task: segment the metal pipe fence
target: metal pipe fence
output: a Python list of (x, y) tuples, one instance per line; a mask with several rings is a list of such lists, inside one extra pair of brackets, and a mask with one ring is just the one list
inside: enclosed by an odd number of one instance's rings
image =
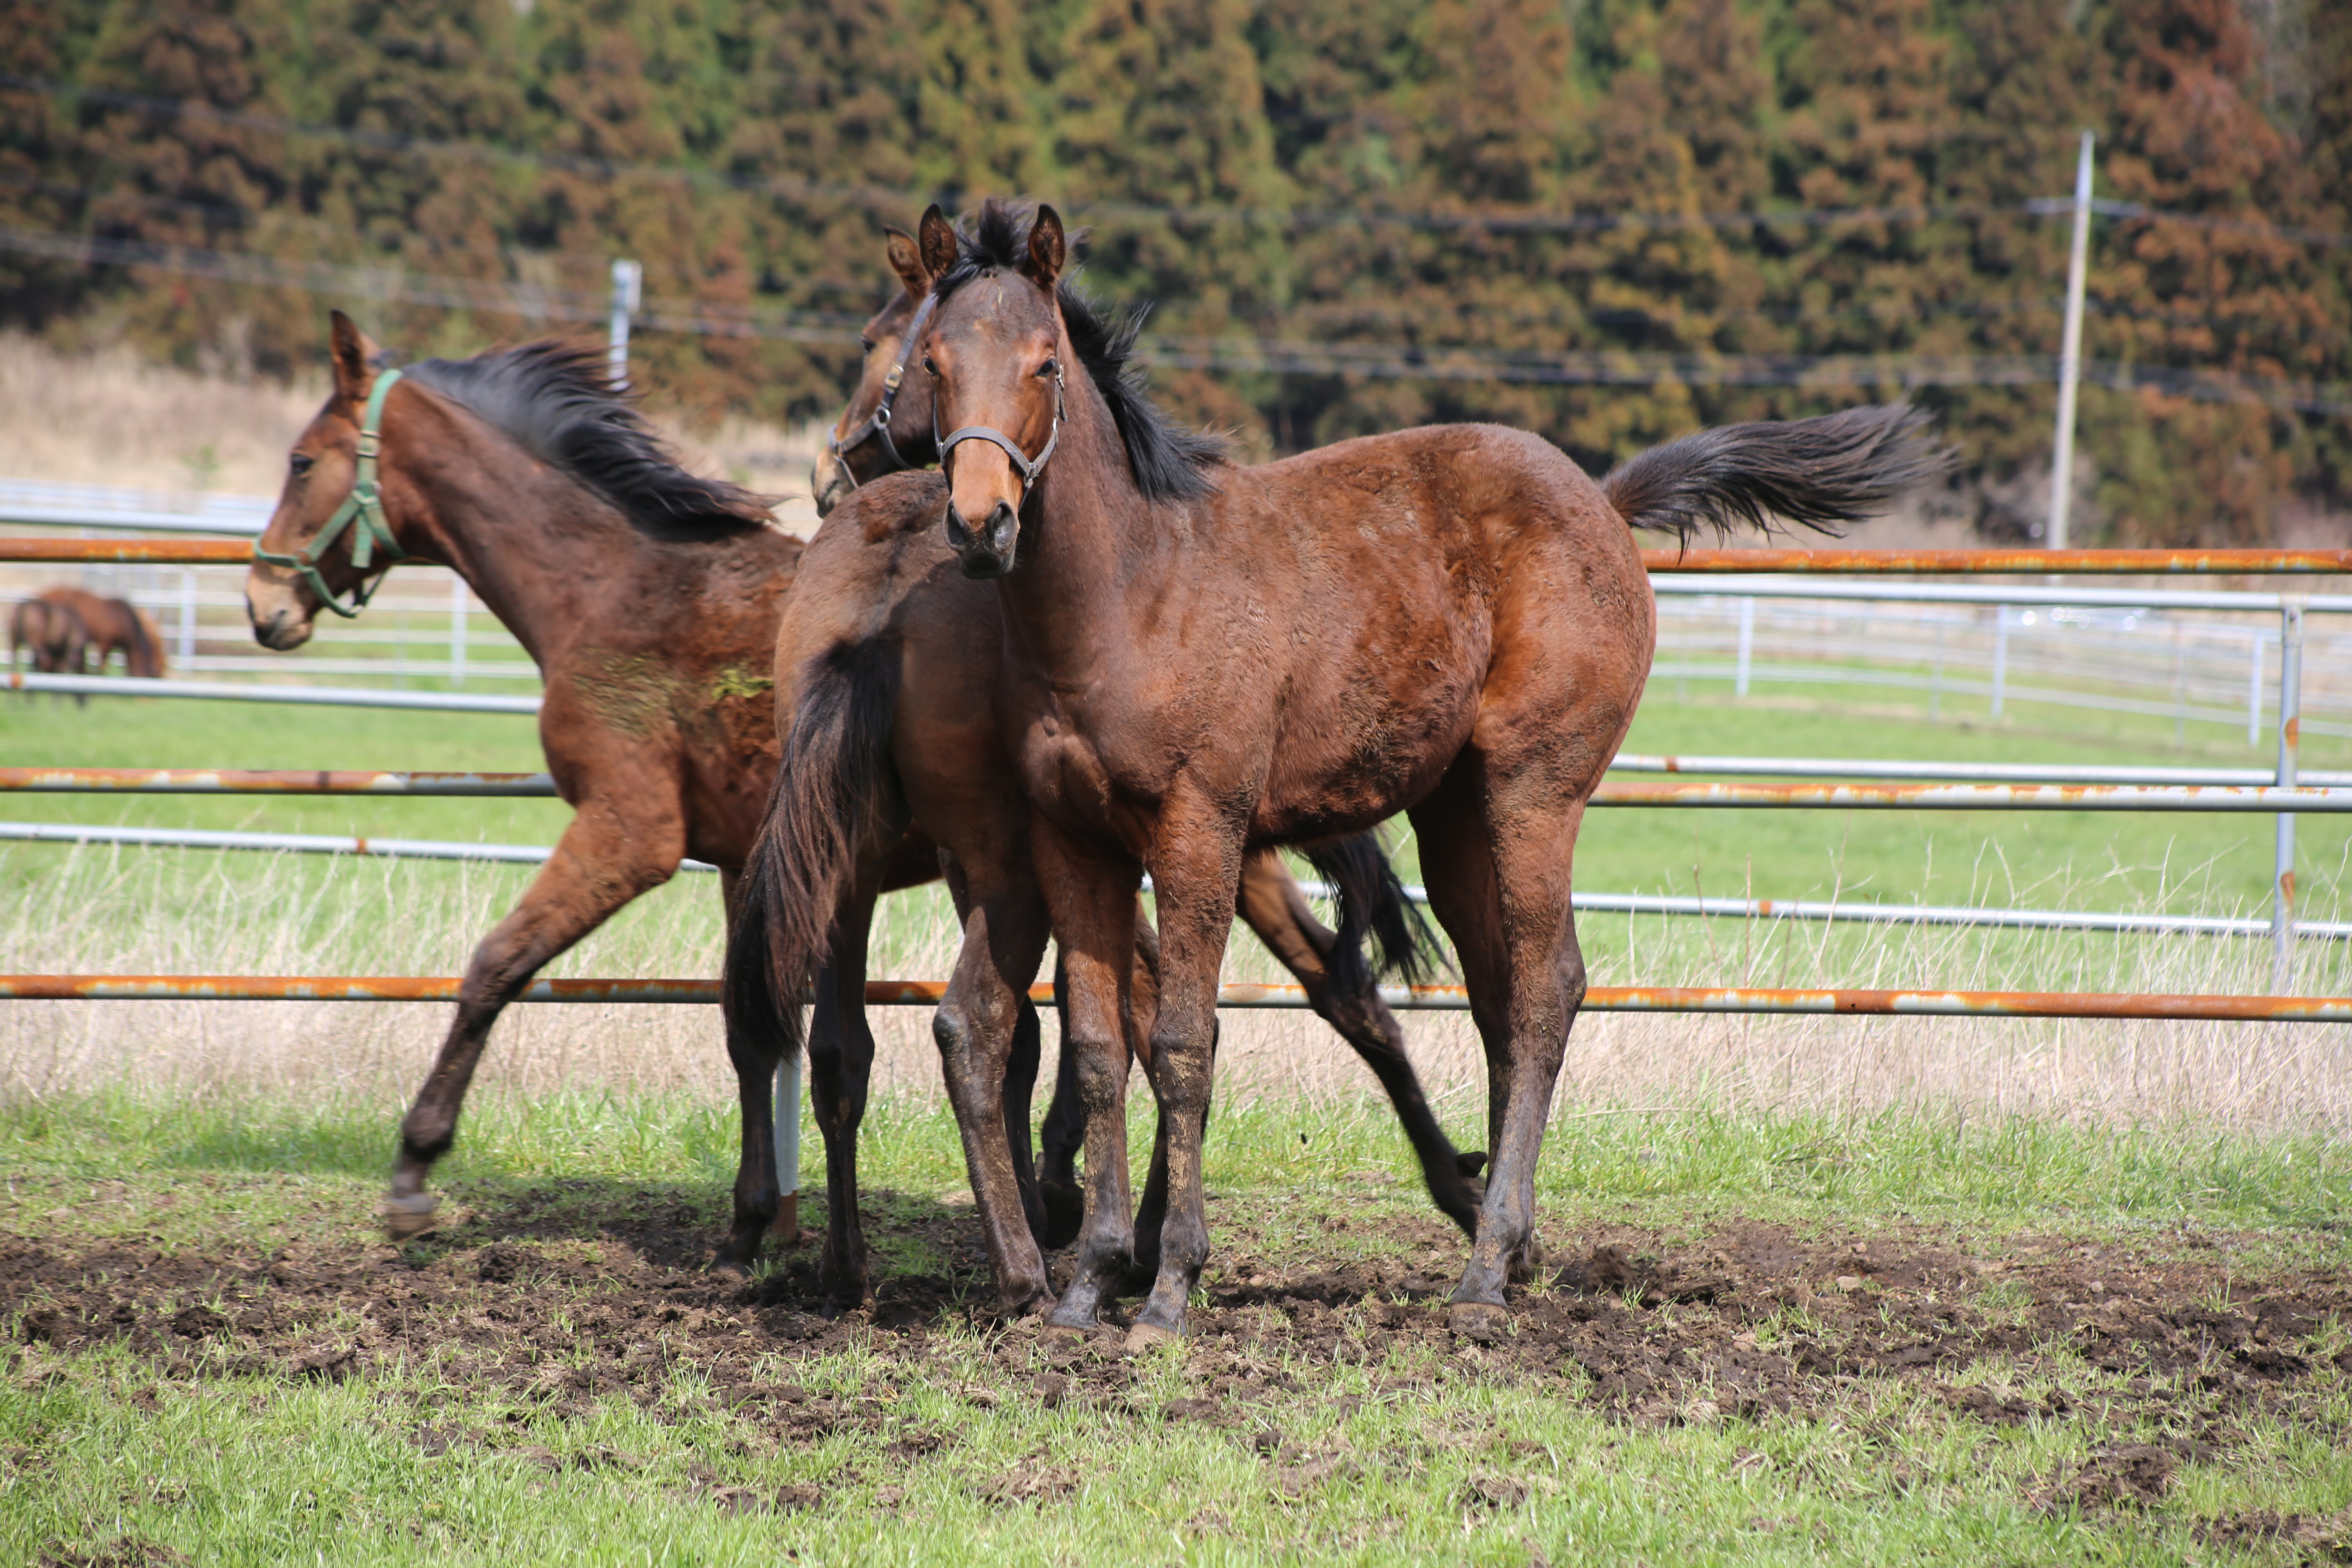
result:
[[(2352, 598), (2244, 591), (2004, 586), (1916, 582), (1789, 582), (1780, 574), (2311, 574), (2352, 572), (2352, 552), (1937, 552), (1644, 551), (1663, 604), (1697, 598), (1737, 605), (1734, 683), (1744, 693), (1758, 678), (1892, 681), (1907, 672), (1817, 666), (1800, 673), (1756, 663), (1757, 600), (1989, 605), (1995, 607), (1991, 696), (1996, 710), (2007, 696), (2014, 606), (2262, 612), (2280, 615), (2279, 763), (2267, 778), (2250, 769), (2214, 778), (2192, 770), (2116, 770), (2139, 776), (2047, 778), (2027, 773), (1920, 774), (1917, 764), (1864, 763), (1873, 778), (1937, 782), (1802, 784), (1739, 782), (1657, 784), (1605, 782), (1593, 804), (1614, 806), (2262, 812), (2276, 816), (2278, 839), (2273, 903), (2274, 987), (2285, 989), (2297, 928), (2293, 910), (2293, 819), (2297, 813), (2352, 811), (2352, 791), (2298, 777), (2304, 613), (2352, 613)], [(2011, 924), (2053, 929), (2246, 934), (2249, 922), (2225, 919), (1878, 905), (1858, 917), (1811, 901), (1646, 900), (1641, 895), (1593, 895), (1630, 912)], [(17, 689), (513, 713), (537, 711), (537, 698), (16, 674)], [(0, 836), (471, 859), (543, 860), (545, 847), (299, 835), (174, 833), (171, 830), (0, 824)], [(0, 561), (158, 565), (243, 563), (246, 545), (228, 542), (0, 540)], [(1832, 765), (1798, 759), (1708, 759), (1759, 764), (1742, 771), (1828, 776)], [(2174, 638), (2172, 714), (2185, 716), (2189, 705), (2185, 642)], [(20, 784), (18, 789), (132, 788), (184, 792), (149, 770), (145, 784)], [(1935, 678), (1945, 687), (1946, 629), (1938, 626)], [(1654, 772), (1696, 772), (1692, 759), (1658, 759)], [(184, 793), (230, 793), (215, 773)], [(2134, 700), (2112, 693), (2104, 704), (2128, 711)], [(2259, 688), (2262, 641), (2250, 642)], [(1625, 771), (1640, 771), (1647, 759), (1625, 759)], [(293, 785), (272, 785), (255, 793), (293, 793)], [(442, 793), (509, 793), (455, 786)]]
[[(1806, 1016), (1945, 1016), (2326, 1023), (2352, 1023), (2352, 997), (2182, 994), (2126, 994), (1726, 987), (1592, 987), (1587, 991), (1582, 1010), (1604, 1013), (1696, 1013)], [(152, 1001), (451, 1002), (457, 999), (461, 981), (455, 977), (352, 977), (184, 975), (0, 975), (0, 999), (39, 1001)], [(515, 1000), (530, 1003), (617, 1004), (717, 1004), (720, 983), (705, 979), (559, 979), (536, 981)], [(1392, 1010), (1466, 1011), (1471, 1004), (1463, 986), (1380, 986), (1381, 997)], [(1220, 1008), (1303, 1008), (1308, 1005), (1302, 986), (1236, 983), (1220, 987)], [(938, 1005), (949, 988), (944, 981), (868, 981), (865, 999), (866, 1005)], [(1028, 991), (1033, 1003), (1052, 1005), (1052, 986), (1039, 984)]]

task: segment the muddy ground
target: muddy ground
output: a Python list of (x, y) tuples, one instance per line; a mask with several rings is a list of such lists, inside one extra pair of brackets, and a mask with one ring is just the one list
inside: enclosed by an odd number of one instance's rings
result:
[[(796, 1447), (844, 1429), (868, 1433), (910, 1461), (957, 1439), (894, 1414), (890, 1377), (922, 1374), (943, 1331), (966, 1363), (979, 1326), (992, 1373), (958, 1390), (971, 1401), (1088, 1402), (1154, 1420), (1214, 1424), (1276, 1460), (1285, 1485), (1312, 1486), (1346, 1457), (1308, 1452), (1284, 1438), (1281, 1414), (1336, 1363), (1363, 1365), (1377, 1396), (1465, 1376), (1546, 1388), (1631, 1424), (1825, 1415), (1865, 1380), (1890, 1380), (1980, 1423), (2071, 1421), (2122, 1435), (2075, 1473), (2044, 1478), (2032, 1501), (2052, 1509), (2126, 1509), (2161, 1498), (2180, 1465), (2221, 1458), (2255, 1423), (2319, 1430), (2344, 1445), (2342, 1378), (2352, 1372), (2352, 1276), (2322, 1268), (2248, 1273), (2231, 1235), (2172, 1229), (2131, 1246), (2029, 1236), (1969, 1242), (1926, 1228), (1801, 1234), (1784, 1226), (1733, 1222), (1690, 1240), (1626, 1230), (1559, 1238), (1538, 1286), (1515, 1295), (1510, 1333), (1487, 1344), (1451, 1339), (1441, 1306), (1464, 1249), (1443, 1221), (1378, 1210), (1317, 1220), (1328, 1247), (1212, 1213), (1219, 1251), (1185, 1352), (1184, 1396), (1169, 1399), (1120, 1354), (1123, 1320), (1083, 1339), (988, 1321), (984, 1271), (969, 1208), (885, 1201), (872, 1231), (940, 1265), (927, 1273), (880, 1261), (877, 1299), (846, 1312), (819, 1294), (812, 1244), (751, 1284), (707, 1271), (709, 1216), (668, 1195), (552, 1184), (502, 1193), (436, 1234), (401, 1248), (364, 1238), (216, 1257), (125, 1240), (84, 1249), (0, 1236), (0, 1315), (10, 1375), (21, 1382), (100, 1345), (146, 1357), (159, 1384), (233, 1376), (337, 1379), (436, 1363), (438, 1390), (402, 1395), (397, 1418), (422, 1448), (513, 1441), (514, 1423), (579, 1414), (616, 1394), (660, 1415), (728, 1415), (762, 1446)], [(2212, 1542), (2286, 1543), (2315, 1561), (2352, 1561), (2352, 1520), (2263, 1515), (2214, 1525)], [(793, 1363), (857, 1347), (884, 1367), (858, 1394), (793, 1383)], [(1043, 1468), (1007, 1475), (1008, 1492), (1044, 1499), (1076, 1479)], [(708, 1382), (683, 1400), (674, 1373), (684, 1365)]]

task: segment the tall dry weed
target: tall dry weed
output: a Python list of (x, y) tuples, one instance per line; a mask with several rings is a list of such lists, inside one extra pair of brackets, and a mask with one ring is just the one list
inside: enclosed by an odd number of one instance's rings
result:
[[(1675, 1016), (1587, 1014), (1573, 1029), (1556, 1107), (1561, 1114), (1633, 1105), (1868, 1113), (1906, 1107), (2028, 1114), (2126, 1124), (2189, 1121), (2255, 1131), (2352, 1127), (2352, 1027), (1917, 1018)], [(0, 923), (5, 967), (24, 972), (452, 975), (523, 885), (515, 868), (283, 859), (92, 847), (64, 852), (54, 873), (29, 879)], [(2112, 938), (1943, 929), (1759, 926), (1614, 916), (1581, 921), (1594, 984), (1743, 984), (2198, 992), (2267, 990), (2268, 943), (2241, 939)], [(399, 1104), (421, 1079), (449, 1018), (446, 1005), (186, 1003), (11, 1004), (0, 1010), (0, 1095), (67, 1096), (114, 1081), (186, 1096), (272, 1089), (332, 1092)], [(485, 1090), (530, 1096), (560, 1087), (689, 1091), (722, 1101), (732, 1090), (715, 1008), (694, 1006), (515, 1006), (499, 1024), (482, 1074)], [(1352, 1100), (1372, 1090), (1370, 1078), (1330, 1030), (1307, 1013), (1231, 1009), (1221, 1016), (1220, 1095)], [(552, 974), (712, 975), (722, 948), (714, 881), (690, 877), (643, 900), (550, 970)], [(877, 978), (936, 978), (948, 973), (958, 936), (945, 896), (935, 887), (886, 900), (869, 972)], [(1403, 1019), (1415, 1061), (1446, 1113), (1473, 1124), (1484, 1100), (1484, 1054), (1464, 1014), (1411, 1011)], [(928, 1096), (940, 1092), (928, 1009), (876, 1008), (877, 1091)], [(1232, 982), (1286, 978), (1255, 940), (1237, 931), (1225, 967)], [(2305, 944), (2315, 965), (2329, 944)]]

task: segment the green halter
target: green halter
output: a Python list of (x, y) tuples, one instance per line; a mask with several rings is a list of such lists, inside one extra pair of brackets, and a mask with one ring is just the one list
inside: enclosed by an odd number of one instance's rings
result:
[[(325, 607), (346, 618), (352, 618), (366, 605), (384, 574), (380, 571), (373, 584), (366, 579), (379, 544), (384, 552), (383, 570), (410, 557), (398, 546), (384, 514), (376, 475), (380, 428), (386, 395), (403, 373), (389, 369), (378, 374), (367, 402), (357, 445), (356, 479), (350, 494), (324, 527), (309, 543), (291, 555), (265, 552), (257, 542), (253, 553), (255, 561), (299, 572)], [(358, 524), (351, 546), (351, 565), (362, 574), (349, 608), (337, 601), (318, 568), (323, 555), (355, 519)]]

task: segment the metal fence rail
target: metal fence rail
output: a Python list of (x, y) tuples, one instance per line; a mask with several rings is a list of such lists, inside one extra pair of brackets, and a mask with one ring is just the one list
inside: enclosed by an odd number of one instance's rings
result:
[[(2249, 938), (2271, 933), (2268, 918), (2174, 915), (2145, 912), (2053, 910), (1976, 906), (1767, 899), (1759, 900), (1575, 891), (1571, 905), (1579, 912), (1818, 922)], [(372, 837), (0, 822), (0, 841), (127, 845), (205, 850), (303, 853), (363, 858), (519, 864), (542, 864), (552, 853), (551, 847)], [(2352, 922), (2297, 921), (2293, 934), (2300, 940), (2342, 940), (2352, 936)], [(719, 868), (689, 858), (679, 862), (680, 872), (712, 872)], [(1302, 883), (1307, 896), (1328, 900), (1335, 895), (1328, 884)], [(1408, 901), (1426, 905), (1426, 889), (1411, 885), (1402, 889)]]
[[(1591, 1012), (2004, 1017), (2352, 1023), (2352, 998), (2195, 994), (2116, 994), (1716, 987), (1594, 987), (1588, 991), (1583, 1008)], [(405, 1002), (457, 1000), (460, 984), (457, 977), (364, 977), (167, 975), (136, 976), (0, 974), (0, 999)], [(643, 1004), (717, 1004), (719, 982), (688, 979), (537, 981), (516, 999), (534, 1003)], [(1308, 1005), (1303, 988), (1295, 985), (1236, 984), (1221, 986), (1217, 1005), (1234, 1008), (1303, 1008)], [(1456, 986), (1382, 986), (1382, 1001), (1399, 1010), (1464, 1011), (1470, 1005), (1465, 989)], [(865, 987), (867, 1005), (937, 1005), (946, 994), (947, 982), (872, 981)], [(1028, 992), (1034, 1003), (1052, 1005), (1052, 986), (1039, 984)]]

